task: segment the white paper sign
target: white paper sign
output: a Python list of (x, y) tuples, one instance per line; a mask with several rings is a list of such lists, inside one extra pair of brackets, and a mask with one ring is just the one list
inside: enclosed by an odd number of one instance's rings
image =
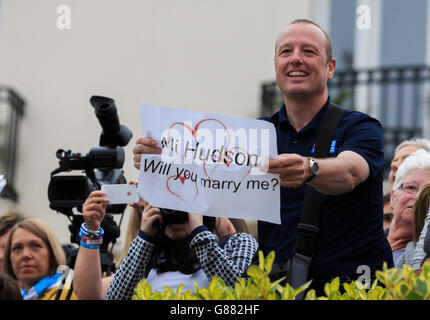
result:
[(202, 214), (210, 216), (261, 220), (280, 224), (280, 194), (279, 175), (265, 173), (261, 168), (269, 159), (277, 156), (276, 132), (273, 124), (266, 121), (167, 108), (141, 103), (141, 119), (143, 134), (154, 138), (163, 151), (161, 155), (142, 155), (138, 189), (140, 196), (154, 206)]

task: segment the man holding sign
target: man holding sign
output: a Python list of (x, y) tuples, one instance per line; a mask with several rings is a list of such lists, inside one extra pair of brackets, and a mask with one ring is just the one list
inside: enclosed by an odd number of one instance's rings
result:
[(322, 122), (322, 118), (330, 103), (327, 86), (327, 81), (333, 77), (337, 61), (331, 56), (331, 42), (327, 34), (319, 26), (308, 20), (296, 20), (281, 33), (277, 40), (275, 50), (275, 61), (276, 81), (283, 95), (284, 104), (278, 112), (266, 119), (274, 124), (277, 132), (279, 157), (271, 160), (269, 172), (280, 174), (281, 186), (281, 216), (282, 222), (281, 226), (259, 221), (259, 244), (266, 253), (275, 249), (278, 262), (286, 262), (292, 255), (295, 244), (298, 224), (302, 210), (306, 186), (310, 186), (324, 195), (320, 216), (319, 231), (316, 246), (310, 267), (309, 279), (314, 279), (313, 284), (322, 284), (337, 276), (341, 276), (341, 282), (357, 279), (362, 266), (368, 267), (373, 277), (375, 270), (381, 269), (384, 261), (392, 266), (392, 259), (389, 246), (384, 236), (382, 224), (382, 186), (384, 163), (382, 127), (378, 121), (360, 112), (345, 111), (332, 138), (328, 158), (324, 159), (312, 159), (315, 148), (316, 132)]
[[(280, 175), (281, 195), (281, 225), (275, 224), (270, 221), (258, 221), (258, 238), (260, 247), (266, 254), (274, 249), (277, 263), (285, 263), (291, 258), (295, 244), (298, 226), (303, 206), (305, 190), (308, 185), (325, 195), (321, 208), (319, 230), (316, 247), (310, 268), (309, 279), (314, 279), (313, 284), (324, 283), (339, 275), (342, 281), (356, 280), (364, 266), (371, 271), (371, 278), (376, 270), (381, 269), (385, 260), (392, 267), (392, 258), (389, 245), (384, 236), (382, 224), (382, 188), (384, 161), (382, 128), (378, 121), (360, 112), (345, 111), (339, 123), (331, 142), (328, 159), (312, 159), (315, 148), (316, 132), (320, 125), (322, 118), (330, 103), (327, 86), (327, 81), (333, 77), (337, 61), (331, 56), (331, 42), (327, 34), (319, 26), (308, 20), (296, 20), (287, 27), (277, 39), (275, 51), (275, 69), (277, 83), (283, 95), (284, 104), (279, 111), (265, 120), (274, 124), (276, 130), (278, 155), (276, 157), (270, 156), (269, 173)], [(135, 167), (140, 168), (141, 154), (160, 154), (162, 149), (157, 141), (149, 137), (140, 137), (133, 151)], [(247, 190), (252, 194), (254, 190)]]

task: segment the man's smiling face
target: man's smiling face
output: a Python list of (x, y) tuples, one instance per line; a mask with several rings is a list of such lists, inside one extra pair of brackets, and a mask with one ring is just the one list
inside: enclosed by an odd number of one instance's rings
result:
[(327, 81), (333, 77), (336, 61), (332, 58), (328, 61), (326, 50), (327, 40), (323, 32), (318, 27), (308, 23), (294, 23), (289, 26), (282, 32), (277, 41), (275, 52), (275, 64), (276, 80), (279, 87), (286, 97), (309, 96), (325, 94), (327, 89)]

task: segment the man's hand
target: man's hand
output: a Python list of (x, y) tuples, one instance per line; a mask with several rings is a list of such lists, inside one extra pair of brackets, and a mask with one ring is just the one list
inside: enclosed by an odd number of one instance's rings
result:
[[(350, 192), (358, 185), (364, 181), (369, 177), (370, 171), (368, 163), (362, 156), (355, 152), (351, 151), (343, 151), (336, 158), (314, 159), (317, 161), (319, 168), (318, 176), (313, 179), (309, 184), (318, 191), (327, 195), (338, 195)], [(269, 161), (269, 173), (280, 174), (281, 186), (293, 188), (300, 186), (311, 176), (309, 158), (296, 154), (281, 154), (275, 159)]]
[(142, 137), (142, 136), (137, 139), (135, 147), (133, 148), (134, 160), (134, 164), (135, 168), (139, 170), (140, 169), (141, 155), (144, 154), (161, 154), (162, 150), (161, 148), (157, 147), (157, 141), (152, 138), (148, 137)]
[(281, 154), (275, 159), (269, 160), (269, 168), (268, 172), (274, 174), (280, 174), (280, 182), (281, 186), (285, 187), (294, 188), (298, 187), (311, 176), (310, 175), (309, 158), (301, 156), (297, 154)]

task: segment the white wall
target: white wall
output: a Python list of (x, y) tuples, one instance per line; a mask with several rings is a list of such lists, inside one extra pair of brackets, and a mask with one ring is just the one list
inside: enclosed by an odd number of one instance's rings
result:
[[(27, 100), (26, 113), (21, 125), (16, 184), (21, 206), (29, 215), (42, 218), (52, 226), (62, 241), (68, 242), (67, 218), (50, 210), (47, 195), (50, 172), (59, 165), (54, 154), (58, 148), (69, 148), (75, 152), (87, 153), (91, 147), (97, 145), (101, 128), (89, 103), (90, 96), (95, 94), (109, 96), (116, 100), (121, 122), (133, 131), (134, 137), (126, 148), (125, 176), (129, 179), (137, 178), (137, 172), (132, 165), (132, 150), (136, 137), (140, 135), (139, 105), (142, 101), (159, 105), (253, 118), (258, 116), (260, 104), (260, 83), (274, 78), (273, 63), (274, 43), (279, 33), (291, 20), (302, 17), (309, 18), (312, 12), (310, 1), (262, 0), (156, 0), (47, 0), (39, 1), (17, 0), (2, 0), (0, 10), (0, 83), (14, 87)], [(59, 30), (56, 25), (58, 15), (56, 11), (59, 5), (68, 5), (71, 9), (71, 30)], [(122, 228), (124, 234), (127, 217)]]

